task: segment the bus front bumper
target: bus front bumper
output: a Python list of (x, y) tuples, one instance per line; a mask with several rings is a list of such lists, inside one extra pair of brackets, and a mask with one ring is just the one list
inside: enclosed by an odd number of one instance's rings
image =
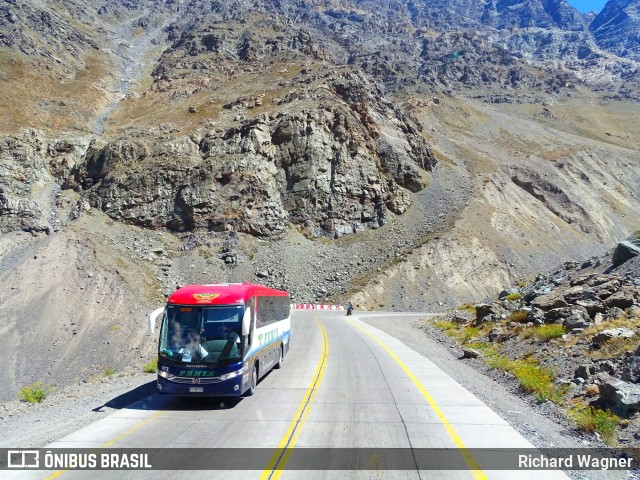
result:
[(198, 379), (190, 379), (192, 383), (177, 382), (158, 376), (157, 381), (157, 389), (159, 393), (164, 394), (180, 396), (208, 396), (212, 397), (221, 396), (240, 396), (243, 392), (243, 375), (238, 375), (237, 377), (213, 383), (206, 383), (202, 380)]

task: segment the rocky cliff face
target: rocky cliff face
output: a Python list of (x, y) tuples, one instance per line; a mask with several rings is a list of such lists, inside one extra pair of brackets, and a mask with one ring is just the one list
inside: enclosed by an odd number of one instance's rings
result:
[(21, 136), (4, 138), (0, 146), (0, 233), (19, 229), (27, 231), (52, 233), (70, 219), (65, 215), (59, 216), (59, 200), (61, 188), (65, 183), (70, 173), (83, 162), (89, 145), (89, 139), (77, 137), (50, 139), (37, 130), (26, 130)]
[[(531, 68), (508, 50), (512, 45), (499, 46), (494, 42), (490, 42), (482, 36), (469, 33), (450, 32), (442, 34), (435, 38), (424, 38), (422, 44), (420, 74), (430, 83), (451, 87), (463, 85), (467, 88), (475, 88), (477, 94), (489, 91), (495, 91), (495, 87), (500, 86), (503, 93), (531, 90), (547, 95), (553, 92), (569, 92), (577, 80), (571, 73), (558, 72), (553, 75), (541, 75), (539, 70)], [(530, 49), (537, 51), (540, 40), (538, 36), (534, 39), (521, 39), (514, 50), (525, 51), (529, 40), (534, 44)]]
[(0, 45), (8, 48), (17, 50), (31, 56), (37, 56), (52, 59), (58, 62), (80, 60), (84, 55), (83, 50), (89, 48), (98, 49), (99, 45), (95, 38), (69, 19), (69, 10), (74, 17), (87, 24), (93, 24), (95, 12), (88, 5), (84, 5), (74, 2), (66, 8), (53, 2), (45, 6), (40, 7), (31, 2), (9, 1), (0, 6)]
[(565, 30), (582, 30), (585, 26), (583, 16), (564, 0), (490, 0), (485, 3), (482, 18), (483, 23), (499, 29), (506, 29), (536, 27), (541, 28), (557, 28)]
[(611, 51), (620, 56), (640, 61), (640, 2), (636, 0), (609, 0), (600, 13), (594, 18), (589, 27), (598, 45), (602, 48)]
[(417, 192), (425, 186), (420, 171), (433, 169), (436, 162), (417, 125), (397, 109), (361, 76), (347, 74), (327, 78), (328, 90), (298, 92), (299, 96), (318, 105), (314, 108), (295, 107), (295, 112), (280, 114), (274, 117), (264, 114), (227, 129), (214, 130), (164, 142), (120, 140), (90, 152), (86, 163), (74, 173), (73, 185), (82, 187), (91, 203), (116, 219), (153, 228), (163, 227), (179, 231), (201, 228), (217, 231), (228, 229), (260, 235), (272, 235), (284, 232), (290, 222), (302, 226), (311, 234), (353, 233), (367, 227), (376, 228), (384, 224), (387, 210), (400, 214), (410, 206), (409, 191)]

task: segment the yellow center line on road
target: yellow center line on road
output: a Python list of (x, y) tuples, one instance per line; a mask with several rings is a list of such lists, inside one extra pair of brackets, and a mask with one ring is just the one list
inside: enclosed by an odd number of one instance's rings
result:
[[(110, 447), (118, 441), (125, 437), (144, 426), (150, 422), (164, 413), (164, 411), (160, 411), (143, 420), (121, 434), (99, 446), (96, 450)], [(60, 470), (55, 472), (51, 475), (45, 478), (45, 480), (48, 480), (56, 478), (69, 470)]]
[(345, 317), (346, 321), (367, 335), (380, 345), (398, 364), (414, 383), (427, 401), (445, 428), (450, 437), (459, 450), (467, 465), (470, 469), (477, 480), (486, 480), (487, 478), (477, 462), (469, 452), (462, 440), (448, 420), (433, 398), (417, 378), (401, 360), (379, 339), (374, 335)]
[(301, 432), (323, 377), (326, 367), (328, 352), (328, 342), (326, 332), (320, 320), (315, 318), (322, 332), (323, 341), (321, 357), (310, 385), (289, 427), (267, 467), (261, 475), (260, 480), (277, 480), (280, 476), (291, 454), (292, 449), (295, 445)]

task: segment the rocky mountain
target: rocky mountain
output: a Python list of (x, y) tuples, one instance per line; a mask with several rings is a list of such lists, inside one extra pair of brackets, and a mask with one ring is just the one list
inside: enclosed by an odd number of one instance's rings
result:
[[(418, 128), (373, 82), (379, 81), (396, 91), (426, 87), (470, 89), (490, 101), (522, 101), (526, 90), (538, 92), (528, 100), (543, 101), (540, 95), (569, 94), (579, 83), (599, 89), (606, 80), (615, 93), (633, 96), (638, 84), (634, 67), (594, 51), (580, 14), (563, 1), (487, 2), (482, 10), (477, 2), (437, 2), (429, 7), (419, 2), (388, 2), (389, 18), (378, 17), (379, 2), (316, 2), (305, 7), (294, 2), (256, 2), (250, 5), (215, 2), (130, 2), (46, 4), (47, 8), (20, 2), (6, 4), (0, 30), (7, 54), (15, 53), (9, 72), (12, 83), (24, 82), (20, 72), (45, 70), (46, 89), (23, 91), (28, 120), (8, 109), (7, 128), (52, 126), (58, 132), (95, 119), (93, 131), (102, 132), (106, 118), (111, 118), (113, 145), (83, 139), (69, 141), (62, 161), (73, 164), (63, 172), (52, 166), (53, 183), (63, 188), (83, 188), (88, 201), (116, 218), (143, 225), (183, 230), (197, 227), (220, 228), (221, 219), (234, 219), (241, 231), (263, 234), (281, 233), (289, 220), (329, 233), (358, 230), (362, 225), (381, 225), (387, 208), (397, 214), (407, 209), (409, 199), (398, 187), (417, 192), (424, 184), (418, 170), (430, 170), (436, 162)], [(200, 192), (210, 187), (193, 180), (205, 175), (193, 169), (208, 158), (216, 158), (220, 170), (222, 157), (250, 153), (277, 166), (270, 176), (255, 181), (272, 185), (262, 193), (271, 200), (278, 191), (283, 201), (258, 206), (256, 215), (243, 201), (228, 212), (225, 201)], [(3, 224), (24, 227), (23, 217), (38, 218), (29, 194), (20, 199), (13, 184), (3, 188)], [(284, 138), (280, 133), (286, 124), (301, 126), (309, 116), (303, 139), (328, 128), (323, 155), (318, 148), (288, 144), (295, 137)], [(182, 117), (193, 115), (188, 129), (169, 121), (168, 132), (158, 132), (157, 106), (168, 101), (190, 103), (182, 106)], [(268, 68), (274, 80), (233, 98), (219, 88), (231, 84), (247, 85), (243, 80)], [(190, 173), (170, 177), (171, 188), (164, 189), (165, 181), (146, 177), (151, 170), (141, 165), (165, 167), (165, 158), (188, 168)], [(131, 91), (146, 53), (161, 52), (151, 70), (153, 83), (140, 92)], [(131, 198), (126, 208), (118, 198), (120, 191), (139, 191), (141, 185), (162, 193)], [(20, 157), (19, 140), (10, 140), (3, 150), (8, 157)], [(226, 121), (212, 129), (221, 109), (229, 112), (238, 126)], [(166, 133), (179, 145), (149, 147)], [(317, 73), (337, 62), (344, 73), (330, 75)], [(490, 30), (475, 30), (485, 25), (507, 32), (491, 38)], [(310, 199), (300, 200), (301, 188), (313, 190)], [(356, 174), (344, 169), (370, 162)], [(227, 181), (234, 188), (242, 180), (235, 175)], [(67, 86), (55, 92), (51, 90), (57, 80)], [(263, 114), (247, 119), (246, 110)], [(223, 194), (234, 198), (243, 188)], [(341, 158), (355, 158), (340, 168)], [(277, 150), (297, 159), (293, 164)], [(343, 104), (341, 112), (327, 106)], [(618, 11), (613, 1), (606, 11)], [(330, 202), (332, 214), (322, 213)], [(103, 99), (89, 92), (103, 91)], [(261, 217), (257, 224), (246, 216)], [(595, 18), (593, 28), (605, 22)], [(167, 41), (165, 49), (152, 48)], [(36, 229), (46, 228), (41, 218)]]
[(584, 17), (564, 0), (490, 0), (485, 2), (483, 14), (481, 18), (484, 24), (500, 29), (526, 28), (530, 27), (547, 28), (558, 28), (563, 30), (578, 31), (585, 28)]
[(640, 54), (638, 46), (640, 42), (640, 3), (636, 0), (610, 0), (590, 24), (589, 28), (599, 46), (620, 56), (640, 61)]

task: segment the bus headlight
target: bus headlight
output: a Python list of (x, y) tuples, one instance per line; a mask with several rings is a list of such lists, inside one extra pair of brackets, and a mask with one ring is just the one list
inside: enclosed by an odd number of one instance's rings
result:
[(239, 369), (241, 370), (231, 372), (226, 374), (222, 375), (219, 377), (222, 381), (234, 378), (237, 376), (241, 375), (243, 371), (243, 369)]
[(167, 378), (168, 377), (168, 373), (165, 371), (158, 371), (158, 375), (163, 378)]

